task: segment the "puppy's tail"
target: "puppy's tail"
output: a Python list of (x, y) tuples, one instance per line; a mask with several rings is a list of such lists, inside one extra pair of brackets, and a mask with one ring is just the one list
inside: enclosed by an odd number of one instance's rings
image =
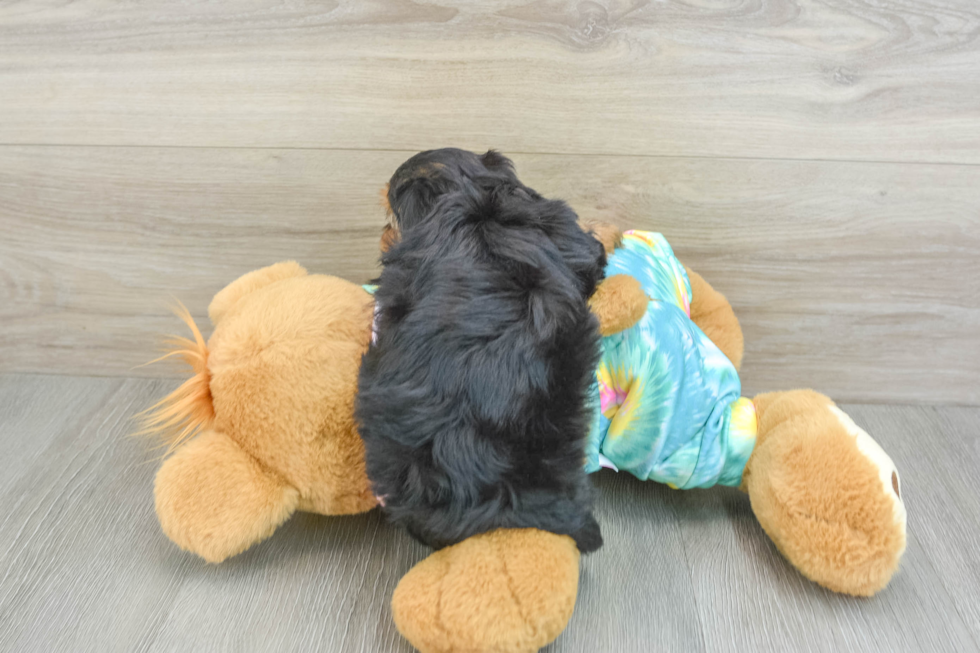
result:
[(214, 411), (210, 386), (210, 374), (208, 368), (208, 358), (209, 354), (205, 340), (186, 307), (180, 301), (173, 311), (189, 327), (194, 340), (185, 337), (173, 336), (164, 341), (167, 346), (166, 353), (146, 365), (173, 358), (183, 361), (191, 369), (191, 376), (176, 389), (157, 403), (134, 416), (142, 425), (135, 435), (150, 435), (160, 437), (167, 446), (167, 454), (211, 424), (214, 417)]
[(603, 544), (600, 526), (590, 512), (585, 518), (583, 526), (578, 530), (570, 535), (575, 542), (580, 552), (584, 554), (593, 552), (599, 549)]

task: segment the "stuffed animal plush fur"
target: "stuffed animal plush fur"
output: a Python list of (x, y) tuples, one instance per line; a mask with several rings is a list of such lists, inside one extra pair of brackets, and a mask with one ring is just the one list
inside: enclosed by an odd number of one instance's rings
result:
[[(363, 287), (334, 277), (309, 274), (295, 262), (285, 262), (248, 273), (219, 292), (208, 309), (214, 329), (207, 344), (186, 311), (182, 314), (195, 339), (175, 339), (172, 353), (192, 365), (194, 375), (147, 413), (148, 430), (164, 434), (172, 449), (155, 478), (156, 509), (164, 533), (179, 546), (215, 564), (266, 538), (296, 510), (335, 515), (364, 512), (377, 506), (365, 469), (364, 448), (353, 416), (356, 382), (361, 358), (372, 338), (373, 298)], [(887, 585), (905, 548), (905, 516), (897, 473), (885, 452), (828, 398), (809, 389), (765, 394), (739, 401), (754, 414), (754, 442), (738, 475), (725, 477), (748, 493), (756, 517), (782, 553), (808, 578), (837, 592), (869, 596)], [(580, 554), (571, 538), (533, 529), (502, 529), (475, 536), (429, 555), (401, 580), (392, 599), (393, 615), (400, 632), (423, 653), (484, 652), (514, 653), (535, 651), (555, 639), (566, 626), (576, 602)], [(642, 279), (612, 270), (591, 301), (607, 344), (638, 327), (661, 298), (650, 298)], [(696, 273), (685, 269), (689, 321), (737, 368), (743, 356), (742, 333), (729, 303)], [(614, 451), (608, 430), (594, 454)]]

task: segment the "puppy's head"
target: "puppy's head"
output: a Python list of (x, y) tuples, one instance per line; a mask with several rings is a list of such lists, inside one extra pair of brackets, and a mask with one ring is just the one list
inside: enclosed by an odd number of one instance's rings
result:
[(438, 200), (446, 194), (461, 190), (468, 185), (478, 185), (487, 187), (503, 183), (519, 185), (511, 160), (492, 150), (482, 155), (454, 148), (444, 148), (422, 152), (410, 158), (397, 169), (383, 192), (383, 201), (389, 218), (382, 239), (382, 250), (386, 251), (400, 239), (401, 232), (412, 229), (426, 220)]

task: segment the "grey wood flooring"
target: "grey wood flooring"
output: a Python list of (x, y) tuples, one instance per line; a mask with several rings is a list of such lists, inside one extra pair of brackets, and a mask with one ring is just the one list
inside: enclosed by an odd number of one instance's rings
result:
[[(145, 441), (128, 437), (131, 415), (174, 385), (174, 381), (0, 374), (0, 652), (99, 651), (281, 651), (382, 652), (411, 650), (392, 627), (388, 602), (397, 580), (427, 552), (402, 532), (385, 524), (377, 512), (344, 519), (298, 514), (266, 542), (219, 566), (210, 566), (176, 549), (159, 531), (152, 507), (152, 482), (159, 454)], [(886, 590), (869, 600), (836, 595), (803, 579), (780, 557), (754, 520), (746, 498), (735, 490), (681, 492), (612, 473), (598, 474), (600, 518), (607, 545), (583, 560), (578, 607), (566, 632), (547, 650), (552, 652), (727, 651), (980, 651), (980, 408), (844, 405), (845, 409), (887, 449), (900, 469), (909, 515), (909, 541), (903, 567)]]

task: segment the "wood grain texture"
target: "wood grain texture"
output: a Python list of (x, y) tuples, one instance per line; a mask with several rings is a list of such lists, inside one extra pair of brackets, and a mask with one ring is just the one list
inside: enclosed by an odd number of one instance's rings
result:
[(530, 152), (772, 157), (980, 163), (980, 8), (974, 0), (826, 0), (561, 1), (417, 2), (410, 0), (311, 3), (270, 0), (132, 3), (86, 0), (53, 6), (22, 0), (0, 6), (0, 143), (310, 147), (419, 150), (442, 144)]
[(928, 526), (914, 529), (915, 546), (926, 552), (932, 566), (940, 576), (944, 587), (952, 599), (956, 614), (948, 613), (948, 623), (954, 624), (961, 621), (980, 645), (980, 601), (976, 595), (980, 584), (980, 453), (980, 411), (972, 408), (948, 407), (922, 407), (897, 410), (875, 410), (862, 406), (851, 411), (854, 418), (872, 434), (888, 434), (882, 438), (895, 462), (903, 472), (903, 490), (908, 498), (906, 504), (909, 511), (929, 515)]
[[(582, 216), (665, 233), (680, 257), (730, 298), (742, 322), (748, 346), (742, 375), (745, 392), (812, 386), (840, 400), (980, 404), (980, 201), (980, 166), (593, 156), (514, 155), (520, 175), (543, 193), (567, 199)], [(363, 282), (374, 276), (382, 218), (377, 191), (408, 153), (254, 149), (62, 147), (0, 146), (0, 370), (106, 375), (161, 374), (160, 369), (132, 369), (153, 356), (160, 336), (181, 328), (166, 307), (172, 296), (184, 301), (202, 321), (208, 301), (221, 287), (246, 271), (284, 259), (297, 259), (311, 270)]]
[(153, 511), (152, 483), (160, 455), (147, 442), (125, 437), (132, 429), (131, 415), (174, 384), (168, 381), (18, 376), (0, 376), (0, 446), (21, 448), (17, 480), (0, 489), (0, 651), (266, 651), (270, 650), (411, 651), (393, 629), (388, 604), (395, 581), (425, 553), (405, 535), (385, 526), (378, 513), (332, 520), (308, 514), (292, 519), (277, 537), (220, 566), (210, 566), (174, 547), (161, 533)]
[(892, 651), (980, 651), (980, 621), (977, 616), (980, 545), (980, 481), (976, 478), (977, 460), (964, 451), (976, 446), (980, 410), (938, 407), (843, 405), (843, 409), (891, 455), (901, 476), (901, 486), (908, 513), (908, 546), (900, 569), (886, 590), (869, 599), (842, 597), (808, 582), (781, 556), (759, 526), (744, 495), (734, 490), (665, 493), (680, 520), (708, 651), (774, 651), (793, 650), (813, 652), (885, 650)]
[(582, 651), (706, 651), (705, 642), (696, 608), (696, 601), (686, 560), (680, 525), (669, 505), (657, 500), (660, 489), (653, 484), (633, 483), (629, 477), (610, 473), (593, 476), (599, 491), (595, 511), (596, 518), (600, 520), (604, 542), (600, 554), (583, 556), (578, 601), (568, 628), (546, 651), (550, 653), (576, 653)]
[[(174, 547), (160, 532), (152, 507), (152, 482), (158, 456), (144, 441), (127, 438), (131, 414), (174, 386), (172, 381), (0, 375), (0, 448), (15, 455), (0, 460), (0, 650), (20, 653), (135, 651), (306, 651), (407, 653), (412, 650), (392, 627), (388, 603), (397, 580), (427, 552), (401, 531), (385, 524), (378, 512), (343, 519), (298, 514), (267, 541), (220, 565), (208, 565)], [(980, 651), (980, 567), (980, 490), (976, 473), (980, 451), (980, 408), (844, 405), (844, 409), (891, 453), (900, 471), (909, 518), (909, 546), (900, 571), (885, 591), (868, 600), (832, 594), (803, 579), (780, 557), (753, 518), (746, 496), (729, 489), (683, 492), (605, 471), (594, 477), (600, 493), (596, 513), (607, 541), (602, 550), (584, 558), (577, 609), (568, 628), (546, 651), (705, 651), (816, 652), (850, 650), (866, 652), (929, 651), (965, 653)]]

